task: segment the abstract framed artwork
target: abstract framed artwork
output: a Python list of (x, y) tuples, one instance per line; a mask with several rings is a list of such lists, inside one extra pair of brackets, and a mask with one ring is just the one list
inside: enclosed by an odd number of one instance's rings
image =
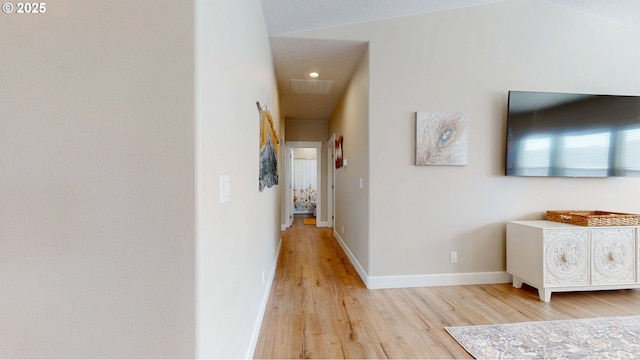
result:
[(262, 107), (258, 101), (257, 105), (260, 115), (260, 138), (259, 161), (259, 191), (266, 189), (278, 184), (277, 154), (279, 141), (275, 131), (272, 117), (268, 109)]
[(343, 137), (341, 134), (336, 141), (335, 139), (335, 168), (337, 169), (343, 167), (344, 163), (343, 158)]
[(445, 165), (462, 166), (468, 164), (468, 122), (465, 114), (461, 112), (416, 112), (416, 165), (420, 166), (437, 165)]

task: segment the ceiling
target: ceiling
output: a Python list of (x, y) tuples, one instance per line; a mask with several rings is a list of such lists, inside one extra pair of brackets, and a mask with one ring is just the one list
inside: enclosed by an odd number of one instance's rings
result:
[[(384, 19), (428, 13), (452, 9), (501, 2), (505, 0), (262, 0), (263, 9), (270, 39), (281, 104), (281, 115), (291, 120), (325, 120), (329, 118), (348, 84), (359, 61), (366, 50), (367, 44), (363, 42), (347, 41), (300, 39), (280, 36), (304, 31)], [(640, 0), (545, 0), (547, 1), (629, 26), (640, 31)], [(333, 81), (332, 91), (328, 95), (306, 94), (293, 94), (291, 90), (291, 80), (304, 80), (309, 82), (314, 80), (307, 75), (314, 70), (321, 75), (316, 80)]]
[[(326, 40), (316, 40), (274, 37), (270, 39), (281, 105), (280, 110), (281, 114), (290, 119), (315, 120), (325, 120), (330, 117), (338, 101), (343, 94), (354, 71), (367, 48), (367, 44), (362, 42)], [(292, 94), (290, 80), (303, 80), (314, 81), (307, 75), (313, 71), (320, 73), (318, 80), (333, 80), (334, 82), (331, 93), (327, 95), (302, 94)]]

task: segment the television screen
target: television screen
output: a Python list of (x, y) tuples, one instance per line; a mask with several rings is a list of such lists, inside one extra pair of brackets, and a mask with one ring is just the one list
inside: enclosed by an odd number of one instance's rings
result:
[(510, 91), (508, 98), (507, 141), (505, 175), (510, 176), (549, 176), (574, 177), (640, 176), (640, 96), (597, 95), (517, 91)]

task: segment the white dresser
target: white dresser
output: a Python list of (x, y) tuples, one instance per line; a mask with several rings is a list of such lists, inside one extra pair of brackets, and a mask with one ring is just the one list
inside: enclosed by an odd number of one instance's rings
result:
[(507, 272), (513, 276), (513, 287), (520, 288), (524, 282), (538, 289), (540, 299), (549, 303), (552, 292), (640, 288), (640, 258), (639, 253), (640, 227), (632, 226), (610, 227), (587, 227), (542, 220), (537, 221), (512, 221), (507, 223), (506, 249), (507, 253)]

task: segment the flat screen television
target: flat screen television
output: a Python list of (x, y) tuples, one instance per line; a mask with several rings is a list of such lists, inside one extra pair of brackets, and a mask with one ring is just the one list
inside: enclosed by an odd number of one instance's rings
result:
[(598, 177), (621, 176), (640, 177), (640, 96), (597, 95), (522, 91), (508, 91), (508, 107), (505, 175), (511, 176), (564, 177)]

